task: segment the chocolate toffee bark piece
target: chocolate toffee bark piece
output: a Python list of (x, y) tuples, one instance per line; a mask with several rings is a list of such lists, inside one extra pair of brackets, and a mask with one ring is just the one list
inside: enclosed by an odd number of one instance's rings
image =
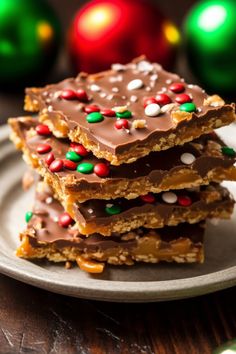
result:
[(159, 152), (153, 152), (135, 162), (118, 166), (112, 166), (94, 157), (91, 153), (87, 154), (86, 150), (80, 145), (71, 145), (67, 139), (57, 139), (47, 130), (46, 126), (39, 125), (37, 118), (23, 117), (9, 120), (12, 130), (12, 139), (18, 148), (23, 149), (25, 160), (36, 169), (49, 185), (53, 187), (54, 191), (62, 202), (66, 210), (70, 212), (75, 201), (82, 202), (91, 199), (113, 199), (119, 197), (130, 199), (152, 192), (157, 193), (171, 189), (181, 189), (208, 183), (212, 181), (219, 182), (226, 180), (236, 180), (236, 169), (233, 165), (235, 161), (235, 154), (233, 150), (228, 151), (222, 141), (214, 134), (204, 136), (190, 143)]
[(116, 265), (133, 265), (135, 261), (139, 262), (156, 263), (162, 261), (184, 263), (203, 262), (204, 257), (203, 250), (203, 244), (204, 224), (184, 224), (174, 227), (166, 227), (162, 229), (156, 229), (150, 230), (142, 228), (126, 233), (122, 235), (114, 234), (109, 238), (105, 238), (97, 233), (87, 237), (80, 234), (73, 223), (67, 216), (59, 202), (43, 192), (38, 187), (34, 208), (27, 218), (28, 224), (27, 228), (20, 236), (21, 244), (17, 250), (17, 256), (30, 259), (46, 258), (54, 262), (76, 261), (80, 268), (89, 272), (95, 273), (99, 273), (103, 271), (105, 262)]
[(196, 223), (207, 218), (218, 218), (229, 219), (233, 211), (234, 201), (230, 196), (226, 188), (216, 185), (210, 185), (206, 187), (197, 188), (193, 190), (182, 190), (165, 192), (158, 194), (154, 194), (150, 193), (135, 199), (129, 200), (123, 198), (119, 198), (111, 202), (103, 200), (90, 200), (78, 205), (75, 205), (71, 215), (77, 223), (77, 227), (81, 233), (87, 235), (97, 232), (105, 236), (110, 236), (115, 232), (123, 233), (140, 227), (153, 228), (161, 228), (167, 225), (172, 226), (183, 222)]
[(40, 121), (46, 123), (57, 137), (69, 137), (72, 141), (81, 143), (97, 157), (106, 159), (114, 165), (119, 165), (123, 163), (130, 163), (154, 151), (164, 150), (177, 145), (181, 145), (217, 128), (232, 123), (235, 118), (235, 106), (227, 104), (217, 95), (209, 96), (198, 86), (186, 84), (179, 76), (165, 71), (157, 64), (152, 64), (141, 57), (126, 65), (113, 65), (112, 70), (94, 75), (87, 75), (83, 73), (74, 78), (67, 79), (57, 84), (47, 86), (43, 88), (26, 88), (25, 109), (32, 112), (40, 112)]

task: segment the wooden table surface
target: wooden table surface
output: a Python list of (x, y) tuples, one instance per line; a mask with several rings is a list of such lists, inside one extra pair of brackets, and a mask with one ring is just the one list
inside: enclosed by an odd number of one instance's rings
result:
[[(236, 337), (236, 288), (230, 289), (213, 294), (193, 299), (161, 303), (139, 304), (126, 304), (106, 303), (76, 299), (50, 293), (0, 275), (0, 353), (6, 354), (19, 353), (99, 354), (108, 353), (127, 354), (149, 354), (153, 353), (164, 354), (205, 354), (212, 353), (213, 349), (227, 341)], [(21, 115), (23, 92), (19, 94), (0, 92), (2, 124), (9, 115)], [(176, 8), (172, 6), (174, 2), (166, 0), (160, 3), (168, 15), (179, 24), (187, 9), (194, 2), (191, 0), (181, 1)], [(50, 0), (56, 6), (62, 21), (65, 25), (78, 4), (78, 0), (60, 1), (60, 3), (66, 2), (65, 11), (63, 6), (58, 6), (59, 0)]]

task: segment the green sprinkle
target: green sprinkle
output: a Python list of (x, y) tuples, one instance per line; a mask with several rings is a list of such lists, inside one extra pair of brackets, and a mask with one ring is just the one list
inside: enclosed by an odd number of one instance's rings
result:
[(93, 113), (89, 113), (86, 118), (87, 122), (90, 123), (95, 123), (103, 121), (104, 119), (103, 115), (99, 112), (91, 112)]
[(116, 112), (116, 116), (119, 118), (131, 118), (132, 117), (132, 113), (128, 110), (127, 110), (123, 112)]
[(236, 155), (236, 153), (234, 149), (227, 146), (225, 146), (221, 148), (222, 153), (225, 155), (233, 157)]
[(180, 106), (180, 111), (189, 112), (195, 112), (196, 110), (196, 105), (193, 103), (185, 103), (181, 105)]
[(117, 205), (112, 205), (110, 206), (106, 206), (105, 210), (107, 214), (112, 215), (119, 214), (121, 211), (121, 207)]
[(26, 211), (25, 217), (25, 221), (28, 223), (32, 217), (33, 216), (33, 212), (29, 211), (27, 213)]
[(94, 169), (94, 165), (90, 163), (82, 163), (77, 166), (77, 171), (84, 174), (88, 174), (92, 173)]
[(78, 162), (82, 160), (82, 157), (80, 155), (73, 151), (68, 151), (66, 154), (66, 159), (70, 160), (74, 162)]

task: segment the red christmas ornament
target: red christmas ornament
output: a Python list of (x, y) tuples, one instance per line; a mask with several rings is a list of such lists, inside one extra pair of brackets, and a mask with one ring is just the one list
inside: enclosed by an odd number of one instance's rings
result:
[(116, 112), (111, 109), (101, 109), (101, 111), (100, 111), (102, 115), (110, 117), (114, 117), (116, 116)]
[(94, 172), (95, 172), (97, 176), (102, 177), (107, 177), (109, 175), (110, 171), (108, 164), (104, 163), (100, 163), (96, 164), (94, 168)]
[(37, 149), (36, 149), (39, 154), (44, 154), (51, 151), (51, 146), (49, 144), (43, 143), (41, 145), (40, 143), (37, 147)]
[(129, 127), (129, 123), (127, 119), (118, 119), (115, 123), (115, 127), (118, 129), (123, 129), (121, 128), (128, 129)]
[(158, 103), (160, 105), (165, 105), (171, 103), (171, 100), (169, 96), (165, 94), (157, 94), (156, 97), (156, 103)]
[(146, 97), (148, 98), (144, 98), (143, 102), (144, 108), (148, 105), (150, 104), (157, 103), (156, 99), (153, 97)]
[(185, 93), (181, 94), (180, 94), (175, 97), (175, 101), (180, 104), (181, 104), (185, 103), (190, 102), (192, 101), (191, 97), (187, 94), (183, 94)]
[(74, 19), (70, 27), (68, 39), (68, 47), (72, 62), (76, 71), (96, 72), (103, 70), (108, 69), (112, 63), (126, 63), (140, 55), (145, 54), (149, 60), (159, 62), (165, 67), (170, 67), (173, 63), (175, 58), (176, 48), (180, 39), (180, 34), (176, 27), (160, 13), (159, 8), (148, 1), (142, 0), (93, 0), (84, 5), (76, 14)]
[(62, 227), (66, 228), (74, 222), (74, 221), (67, 212), (62, 213), (59, 217), (58, 224)]
[(190, 197), (186, 195), (181, 195), (183, 196), (178, 196), (178, 204), (182, 206), (190, 206), (192, 203), (192, 201)]
[(76, 95), (78, 99), (79, 100), (83, 102), (87, 102), (88, 101), (88, 97), (86, 92), (82, 89), (79, 89), (76, 91)]
[(46, 136), (51, 135), (51, 131), (49, 129), (47, 125), (43, 124), (40, 124), (36, 126), (36, 131), (38, 135)]
[(151, 193), (146, 194), (148, 195), (144, 195), (140, 196), (141, 200), (145, 202), (146, 203), (153, 203), (155, 202), (155, 198), (153, 194)]
[(70, 170), (76, 170), (77, 166), (78, 165), (74, 162), (70, 160), (65, 159), (64, 161), (63, 159), (63, 163), (64, 167)]
[(87, 114), (95, 112), (100, 112), (100, 108), (98, 106), (92, 105), (90, 106), (86, 106), (84, 109), (84, 110)]
[(72, 100), (77, 99), (77, 96), (75, 91), (70, 89), (65, 89), (65, 91), (64, 89), (60, 95), (60, 98), (63, 99), (68, 100)]
[(76, 143), (72, 142), (70, 145), (70, 146), (74, 152), (76, 152), (78, 155), (83, 156), (87, 156), (89, 153), (90, 152), (86, 150), (84, 146), (78, 143)]
[(55, 159), (54, 155), (52, 152), (48, 154), (45, 160), (46, 163), (49, 167), (51, 164)]
[(185, 86), (181, 83), (174, 83), (169, 86), (169, 90), (170, 90), (175, 93), (180, 93), (184, 91), (185, 90)]
[(49, 168), (51, 172), (59, 172), (63, 169), (63, 165), (64, 165), (62, 160), (58, 159), (56, 160), (55, 160), (50, 164)]

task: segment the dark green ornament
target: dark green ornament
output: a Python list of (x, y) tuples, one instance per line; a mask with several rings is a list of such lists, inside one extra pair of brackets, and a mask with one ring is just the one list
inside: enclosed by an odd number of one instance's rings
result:
[(181, 107), (179, 107), (181, 111), (187, 112), (192, 113), (190, 112), (195, 112), (196, 110), (196, 106), (195, 104), (191, 102), (192, 103), (185, 103), (181, 105), (179, 106)]
[(132, 117), (132, 113), (128, 110), (127, 110), (123, 112), (116, 112), (116, 116), (119, 118), (131, 118)]
[(93, 113), (89, 113), (86, 118), (87, 122), (90, 123), (97, 123), (103, 121), (104, 119), (103, 115), (99, 112), (91, 112)]
[(228, 156), (233, 157), (236, 155), (236, 153), (234, 149), (227, 146), (225, 146), (221, 148), (221, 150), (223, 154)]
[(26, 211), (25, 217), (25, 221), (28, 223), (31, 219), (33, 215), (33, 212), (29, 211), (27, 213)]
[(110, 206), (106, 206), (105, 210), (107, 214), (111, 215), (115, 215), (120, 213), (121, 211), (121, 207), (118, 205), (114, 205)]
[(92, 173), (94, 169), (94, 165), (90, 163), (82, 163), (77, 166), (77, 171), (83, 174), (88, 174)]
[(68, 151), (66, 154), (66, 159), (69, 160), (70, 160), (74, 162), (78, 162), (82, 160), (82, 157), (80, 155), (73, 151)]

